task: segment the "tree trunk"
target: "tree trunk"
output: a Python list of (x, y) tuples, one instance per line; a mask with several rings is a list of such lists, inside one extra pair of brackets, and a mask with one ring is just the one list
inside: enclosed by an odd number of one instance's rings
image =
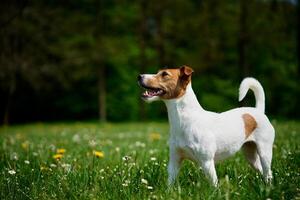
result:
[(155, 17), (156, 19), (156, 49), (158, 54), (159, 68), (165, 67), (166, 63), (165, 58), (164, 39), (162, 28), (162, 9), (161, 5), (158, 5), (158, 9)]
[[(103, 56), (104, 52), (101, 52), (100, 51), (98, 59), (96, 59), (96, 65), (98, 69), (98, 98), (99, 114), (99, 118), (100, 122), (106, 122), (107, 118), (106, 111), (106, 68), (103, 62)], [(102, 39), (104, 32), (103, 33), (104, 27), (104, 18), (103, 13), (102, 13), (104, 9), (102, 0), (97, 0), (96, 3), (96, 20), (94, 32), (94, 36), (98, 42), (97, 45), (101, 45), (102, 43)], [(101, 51), (103, 51), (104, 48), (101, 48)]]
[(297, 30), (298, 28), (297, 32), (298, 30), (297, 35), (297, 54), (298, 70), (298, 77), (300, 77), (300, 0), (298, 0), (297, 3), (297, 24), (298, 22)]
[(248, 2), (245, 0), (240, 0), (240, 8), (239, 25), (239, 29), (238, 48), (238, 55), (239, 53), (238, 60), (238, 66), (240, 70), (240, 77), (241, 79), (249, 75), (250, 71), (249, 67), (247, 63), (246, 56), (247, 47), (248, 39), (247, 19), (248, 15), (248, 9), (247, 11)]
[[(139, 41), (140, 47), (140, 73), (142, 73), (142, 74), (146, 72), (147, 61), (145, 52), (146, 48), (146, 34), (147, 30), (146, 23), (146, 11), (147, 1), (145, 0), (141, 0), (140, 7), (141, 18), (140, 22), (139, 37), (140, 43)], [(142, 121), (146, 120), (147, 117), (145, 105), (145, 103), (140, 97), (139, 106), (140, 113), (140, 118)]]
[(104, 67), (100, 67), (99, 69), (98, 80), (98, 93), (99, 111), (99, 120), (102, 122), (106, 122), (107, 119), (106, 114), (106, 80), (105, 69)]
[(15, 74), (14, 70), (10, 71), (12, 72), (11, 77), (9, 88), (7, 99), (7, 101), (4, 113), (3, 124), (5, 125), (9, 125), (10, 121), (10, 114), (12, 102), (13, 96), (15, 92), (16, 87), (16, 83)]

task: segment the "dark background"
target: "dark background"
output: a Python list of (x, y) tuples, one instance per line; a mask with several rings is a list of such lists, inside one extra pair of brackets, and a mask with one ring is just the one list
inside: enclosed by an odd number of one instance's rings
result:
[[(188, 65), (194, 68), (193, 87), (202, 106), (209, 110), (220, 112), (238, 106), (238, 88), (241, 80), (247, 76), (253, 76), (262, 83), (266, 94), (266, 113), (279, 118), (299, 118), (300, 75), (299, 54), (299, 2), (289, 0), (248, 0), (232, 1), (200, 0), (139, 0), (47, 0), (15, 0), (0, 2), (0, 121), (5, 124), (38, 121), (79, 120), (99, 119), (105, 121), (155, 120), (166, 119), (164, 103), (145, 104), (139, 99), (141, 91), (137, 84), (136, 78), (139, 73), (153, 73), (165, 66), (172, 67)], [(248, 94), (249, 105), (254, 106), (254, 96)]]

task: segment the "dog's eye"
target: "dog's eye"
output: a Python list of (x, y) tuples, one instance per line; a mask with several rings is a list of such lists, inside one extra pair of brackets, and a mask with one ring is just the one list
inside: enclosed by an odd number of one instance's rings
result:
[(168, 76), (166, 75), (170, 75), (168, 73), (164, 71), (165, 72), (162, 72), (161, 76), (162, 74), (162, 77)]

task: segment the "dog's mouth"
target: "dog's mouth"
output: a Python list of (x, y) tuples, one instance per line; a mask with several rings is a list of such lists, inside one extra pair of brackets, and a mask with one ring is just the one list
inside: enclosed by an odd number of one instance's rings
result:
[(146, 89), (142, 94), (142, 96), (141, 94), (142, 98), (149, 98), (157, 96), (161, 96), (165, 94), (166, 93), (163, 89), (159, 88), (155, 88), (147, 86), (143, 84), (140, 85), (145, 89)]

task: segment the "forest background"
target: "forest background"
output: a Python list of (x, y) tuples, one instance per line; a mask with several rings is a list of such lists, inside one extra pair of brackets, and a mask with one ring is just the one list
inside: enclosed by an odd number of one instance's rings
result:
[[(300, 78), (299, 49), (300, 45), (299, 22), (299, 1), (269, 0), (211, 1), (199, 0), (150, 0), (75, 0), (71, 1), (49, 0), (14, 0), (0, 3), (0, 121), (4, 124), (38, 121), (78, 120), (123, 121), (156, 120), (166, 119), (166, 111), (162, 103), (145, 104), (140, 98), (142, 90), (137, 84), (137, 76), (141, 73), (154, 73), (162, 67), (173, 67), (188, 65), (194, 68), (193, 81), (193, 88), (200, 102), (205, 109), (220, 112), (239, 106), (238, 99), (238, 89), (240, 82), (244, 77), (253, 76), (262, 83), (266, 94), (266, 113), (277, 118), (291, 118), (296, 119), (300, 117), (298, 109), (300, 92), (299, 82)], [(254, 96), (248, 94), (247, 102), (242, 105), (254, 106)]]

